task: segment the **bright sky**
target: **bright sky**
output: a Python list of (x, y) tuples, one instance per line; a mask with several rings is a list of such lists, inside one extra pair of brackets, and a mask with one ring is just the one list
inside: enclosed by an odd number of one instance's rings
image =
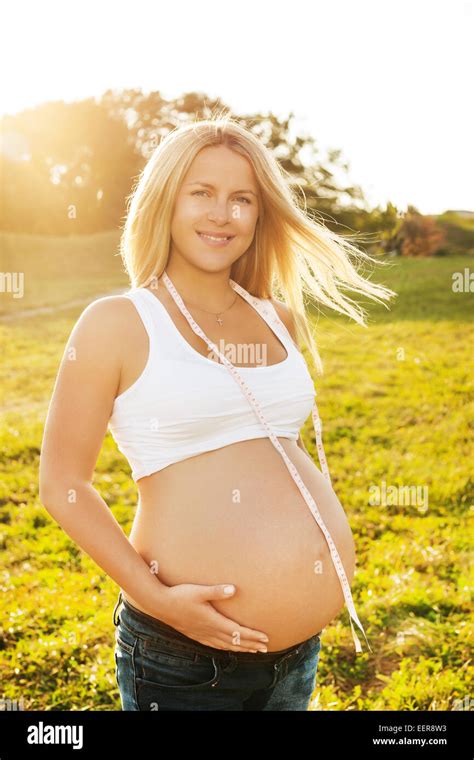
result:
[(474, 0), (295, 0), (285, 3), (266, 0), (153, 2), (142, 0), (81, 0), (80, 4), (50, 0), (17, 0), (3, 6), (0, 66), (4, 73), (0, 101), (0, 112), (12, 113), (46, 100), (71, 100), (100, 95), (106, 90), (137, 86), (144, 91), (157, 90), (168, 99), (194, 90), (220, 99), (237, 114), (273, 112), (283, 117), (293, 110), (302, 128), (314, 136), (322, 149), (340, 148), (350, 167), (351, 180), (362, 186), (370, 203), (395, 202), (402, 210), (411, 202), (423, 213), (437, 213), (449, 208), (474, 210), (473, 178), (474, 174), (472, 87), (474, 76)]

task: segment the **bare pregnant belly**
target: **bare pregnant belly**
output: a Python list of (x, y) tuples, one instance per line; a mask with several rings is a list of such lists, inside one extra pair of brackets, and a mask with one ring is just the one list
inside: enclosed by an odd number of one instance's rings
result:
[[(233, 599), (212, 602), (218, 611), (240, 624), (265, 632), (269, 637), (268, 651), (279, 650), (303, 641), (321, 630), (336, 617), (345, 603), (340, 581), (334, 566), (326, 540), (282, 458), (268, 438), (240, 442), (185, 460), (138, 481), (140, 501), (129, 540), (166, 586), (184, 583), (210, 584), (231, 583), (237, 587)], [(290, 439), (279, 440), (315, 501), (324, 522), (336, 545), (350, 585), (354, 576), (355, 558), (353, 536), (344, 511), (335, 493), (311, 459)], [(132, 597), (123, 593), (131, 604), (142, 609)]]

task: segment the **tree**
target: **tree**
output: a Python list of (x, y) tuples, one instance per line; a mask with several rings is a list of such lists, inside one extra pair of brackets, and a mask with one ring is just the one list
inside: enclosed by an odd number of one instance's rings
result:
[[(210, 100), (204, 93), (189, 93), (167, 102), (157, 90), (146, 95), (137, 89), (107, 91), (98, 101), (91, 99), (71, 103), (49, 102), (2, 119), (1, 128), (3, 134), (9, 135), (10, 150), (3, 158), (3, 210), (0, 214), (0, 229), (5, 231), (50, 234), (92, 233), (116, 228), (122, 223), (126, 208), (126, 198), (132, 189), (133, 181), (163, 136), (178, 125), (231, 110), (218, 100)], [(309, 214), (322, 217), (329, 227), (338, 225), (338, 217), (349, 204), (363, 200), (362, 190), (343, 180), (347, 167), (337, 149), (321, 156), (315, 139), (310, 135), (295, 135), (292, 129), (294, 114), (282, 119), (270, 113), (234, 117), (250, 129), (276, 155), (286, 174), (288, 182), (302, 190), (298, 196)], [(336, 182), (336, 173), (343, 178)]]
[(397, 233), (397, 241), (402, 256), (431, 256), (440, 248), (445, 239), (444, 232), (433, 217), (420, 214), (414, 206), (408, 206), (407, 211), (404, 216), (403, 221)]

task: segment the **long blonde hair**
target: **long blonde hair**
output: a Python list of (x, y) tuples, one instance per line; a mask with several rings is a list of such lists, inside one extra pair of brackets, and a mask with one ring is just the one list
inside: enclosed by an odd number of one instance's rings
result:
[(361, 261), (381, 263), (305, 213), (299, 206), (296, 193), (291, 186), (291, 177), (280, 165), (270, 151), (254, 134), (229, 116), (225, 115), (179, 126), (167, 134), (156, 148), (144, 167), (127, 201), (127, 213), (120, 243), (120, 254), (133, 287), (144, 287), (153, 279), (159, 278), (166, 267), (170, 249), (172, 215), (180, 186), (196, 155), (204, 147), (223, 145), (245, 157), (253, 167), (260, 192), (259, 216), (253, 241), (248, 250), (232, 265), (230, 277), (257, 298), (275, 298), (275, 292), (283, 299), (293, 315), (298, 343), (306, 344), (319, 374), (324, 371), (304, 305), (304, 295), (345, 315), (366, 327), (366, 311), (340, 290), (348, 289), (382, 303), (396, 295), (394, 291), (371, 282), (359, 274), (354, 265)]

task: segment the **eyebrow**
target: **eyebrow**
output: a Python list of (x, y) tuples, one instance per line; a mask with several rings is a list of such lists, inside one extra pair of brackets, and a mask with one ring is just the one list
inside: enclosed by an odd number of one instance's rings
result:
[[(185, 183), (188, 185), (199, 185), (213, 189), (215, 189), (215, 188), (212, 184), (204, 182), (198, 181), (193, 181), (195, 182)], [(250, 190), (240, 189), (241, 190), (236, 190), (233, 192), (237, 193), (241, 192), (242, 193), (247, 193), (255, 195), (256, 198), (258, 196), (257, 195), (254, 191)]]

